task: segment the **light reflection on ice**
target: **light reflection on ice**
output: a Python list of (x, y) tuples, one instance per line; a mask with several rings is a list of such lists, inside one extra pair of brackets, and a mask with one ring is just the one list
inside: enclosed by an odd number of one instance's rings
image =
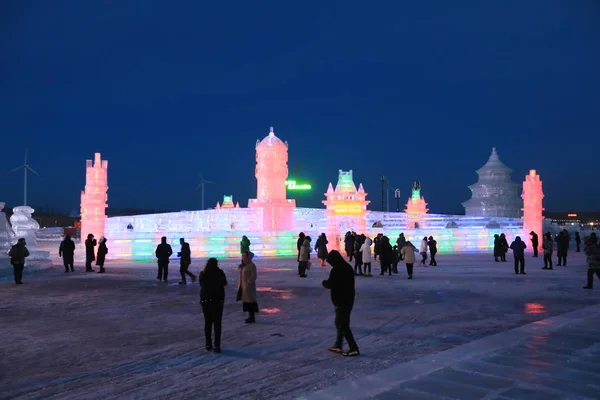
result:
[(262, 313), (269, 314), (275, 314), (280, 312), (281, 310), (278, 308), (262, 308), (264, 309), (260, 309), (261, 314)]
[(291, 299), (291, 290), (289, 289), (276, 289), (269, 287), (258, 287), (257, 290), (259, 292), (266, 292), (275, 294), (274, 298), (276, 299), (287, 300)]
[(547, 313), (547, 309), (545, 305), (537, 303), (526, 303), (525, 306), (525, 313), (530, 315), (535, 314), (542, 314)]

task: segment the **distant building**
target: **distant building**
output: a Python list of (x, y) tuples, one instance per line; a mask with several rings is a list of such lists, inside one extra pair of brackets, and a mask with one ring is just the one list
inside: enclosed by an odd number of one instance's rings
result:
[(545, 215), (546, 219), (552, 224), (556, 225), (573, 226), (582, 226), (597, 227), (600, 223), (600, 212), (547, 212), (546, 210)]

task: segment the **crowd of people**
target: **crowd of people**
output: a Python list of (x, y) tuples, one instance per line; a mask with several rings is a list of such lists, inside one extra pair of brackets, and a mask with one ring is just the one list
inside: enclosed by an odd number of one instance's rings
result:
[[(330, 264), (332, 268), (328, 278), (322, 282), (323, 287), (331, 291), (331, 298), (335, 311), (336, 340), (329, 350), (347, 356), (356, 356), (360, 353), (350, 327), (350, 318), (355, 296), (355, 276), (371, 277), (371, 263), (379, 257), (381, 275), (397, 274), (399, 261), (405, 261), (408, 278), (412, 280), (417, 251), (421, 256), (420, 266), (427, 266), (428, 252), (430, 257), (429, 266), (436, 266), (437, 242), (432, 236), (423, 238), (418, 249), (400, 233), (393, 247), (388, 237), (380, 233), (372, 240), (363, 234), (348, 231), (344, 238), (344, 249), (349, 262), (336, 250), (327, 250), (328, 240), (324, 232), (317, 238), (314, 248), (321, 265)], [(200, 300), (205, 322), (206, 350), (217, 353), (221, 352), (221, 326), (227, 281), (224, 271), (220, 269), (216, 258), (209, 258), (198, 277), (189, 271), (191, 260), (190, 245), (182, 237), (180, 241), (181, 249), (177, 255), (180, 260), (181, 285), (187, 284), (187, 276), (194, 282), (198, 279), (200, 286)], [(251, 241), (244, 235), (240, 242), (241, 261), (238, 267), (238, 280), (236, 302), (242, 302), (242, 311), (249, 314), (244, 323), (251, 324), (256, 322), (256, 315), (259, 311), (256, 286), (257, 268), (253, 261), (254, 254), (250, 251)], [(527, 246), (519, 236), (509, 245), (505, 234), (495, 235), (493, 254), (496, 262), (506, 262), (506, 254), (510, 248), (513, 252), (515, 274), (525, 274), (525, 250)], [(555, 242), (557, 246), (558, 266), (566, 266), (570, 239), (569, 231), (563, 230), (553, 238), (550, 232), (544, 234), (542, 245), (545, 270), (553, 270), (552, 257)], [(595, 231), (584, 240), (584, 250), (588, 261), (587, 282), (583, 289), (593, 289), (593, 275), (600, 277), (600, 247)], [(90, 233), (85, 241), (86, 261), (86, 272), (94, 272), (92, 265), (93, 260), (100, 268), (99, 273), (105, 273), (104, 263), (107, 253), (106, 238), (102, 237), (98, 243)], [(304, 278), (311, 265), (310, 256), (313, 249), (311, 237), (301, 232), (298, 237), (297, 246), (298, 275)], [(173, 250), (166, 237), (162, 237), (155, 251), (158, 267), (157, 279), (162, 282), (168, 282), (169, 263)], [(30, 254), (22, 237), (9, 251), (16, 284), (21, 284), (25, 260)], [(65, 273), (74, 272), (74, 260), (75, 244), (68, 234), (59, 246), (59, 255), (63, 260)], [(538, 257), (539, 240), (536, 232), (530, 232), (534, 256)], [(580, 251), (581, 239), (577, 231), (576, 238), (577, 251)], [(349, 350), (343, 351), (343, 339), (348, 342)], [(348, 264), (354, 260), (354, 266)]]

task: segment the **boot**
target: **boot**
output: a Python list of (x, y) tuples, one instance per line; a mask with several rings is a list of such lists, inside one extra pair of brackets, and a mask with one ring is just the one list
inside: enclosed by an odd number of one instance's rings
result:
[(350, 348), (350, 350), (341, 354), (344, 356), (349, 357), (361, 355), (360, 354), (358, 347), (354, 346), (356, 347)]

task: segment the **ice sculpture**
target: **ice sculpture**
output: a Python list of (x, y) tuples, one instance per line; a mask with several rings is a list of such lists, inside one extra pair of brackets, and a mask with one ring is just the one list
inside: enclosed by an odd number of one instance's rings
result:
[(544, 196), (542, 188), (542, 182), (539, 175), (537, 175), (535, 170), (530, 170), (523, 184), (523, 192), (522, 196), (523, 202), (523, 213), (524, 227), (528, 238), (531, 231), (535, 232), (539, 238), (539, 250), (541, 250), (543, 232), (542, 227), (544, 218), (542, 214), (543, 210), (542, 203)]
[[(528, 237), (523, 228), (524, 220), (520, 218), (505, 218), (494, 215), (489, 217), (429, 214), (426, 204), (420, 193), (421, 184), (414, 182), (412, 195), (406, 206), (406, 213), (394, 212), (372, 212), (367, 210), (368, 201), (362, 184), (356, 189), (351, 172), (339, 171), (338, 180), (335, 190), (331, 183), (326, 194), (325, 209), (295, 207), (295, 201), (286, 199), (285, 182), (287, 175), (288, 145), (277, 138), (271, 128), (270, 134), (256, 145), (256, 160), (257, 198), (249, 200), (249, 208), (231, 207), (233, 199), (224, 198), (223, 205), (217, 203), (216, 209), (210, 210), (128, 216), (108, 218), (106, 224), (106, 235), (112, 244), (108, 258), (113, 259), (154, 259), (154, 251), (161, 236), (166, 236), (177, 253), (179, 238), (183, 237), (190, 243), (193, 258), (220, 257), (230, 257), (239, 258), (239, 242), (241, 235), (247, 235), (252, 243), (252, 250), (258, 257), (279, 256), (296, 256), (296, 235), (301, 231), (315, 238), (322, 232), (327, 232), (331, 248), (339, 247), (341, 236), (350, 229), (371, 237), (381, 232), (394, 239), (402, 232), (414, 243), (418, 243), (424, 235), (436, 237), (440, 252), (470, 252), (491, 251), (495, 234), (504, 232), (510, 242), (515, 236)], [(482, 185), (490, 185), (494, 188), (506, 188), (506, 182), (511, 185), (508, 175), (501, 179), (484, 168), (479, 171)], [(493, 167), (501, 165), (494, 150), (489, 164)], [(134, 226), (134, 230), (125, 228), (130, 224)]]
[(369, 211), (365, 210), (370, 201), (365, 200), (367, 195), (361, 183), (357, 191), (353, 178), (353, 170), (345, 171), (339, 170), (338, 181), (335, 190), (330, 182), (325, 195), (327, 199), (321, 202), (326, 206), (325, 214), (327, 218), (327, 227), (326, 232), (332, 248), (338, 248), (339, 240), (347, 231), (354, 231), (360, 233), (366, 232), (366, 217)]
[(22, 238), (26, 239), (26, 245), (31, 255), (27, 259), (27, 261), (36, 260), (49, 260), (50, 252), (37, 250), (37, 243), (36, 232), (38, 232), (40, 228), (38, 222), (31, 217), (35, 210), (28, 206), (21, 206), (13, 208), (13, 213), (10, 218), (12, 228), (17, 239)]
[(409, 199), (406, 205), (405, 213), (409, 214), (408, 215), (408, 224), (407, 228), (411, 229), (414, 228), (423, 228), (423, 216), (429, 211), (426, 206), (428, 206), (424, 199), (420, 194), (421, 186), (419, 181), (414, 181), (413, 184), (411, 197)]
[(86, 160), (86, 182), (85, 189), (81, 194), (81, 237), (83, 242), (89, 233), (93, 234), (98, 239), (105, 236), (105, 227), (106, 219), (105, 210), (107, 206), (107, 192), (108, 188), (107, 181), (107, 173), (108, 161), (102, 160), (100, 153), (95, 153), (94, 161), (90, 160)]
[(3, 211), (5, 204), (4, 202), (0, 202), (0, 258), (4, 258), (7, 257), (7, 253), (11, 247), (17, 240), (13, 231), (9, 223), (5, 213)]
[(275, 136), (272, 126), (268, 136), (256, 143), (256, 163), (255, 176), (257, 180), (257, 198), (249, 200), (248, 208), (262, 208), (262, 231), (288, 230), (292, 228), (292, 212), (295, 207), (295, 200), (286, 200), (286, 180), (288, 176), (288, 144)]
[(220, 208), (233, 208), (235, 207), (233, 201), (232, 196), (228, 196), (224, 195), (223, 198), (223, 202)]
[(470, 186), (472, 193), (472, 198), (466, 202), (462, 203), (465, 208), (465, 214), (468, 216), (521, 218), (522, 202), (518, 194), (519, 185), (511, 181), (510, 175), (512, 170), (502, 163), (499, 158), (494, 147), (488, 161), (483, 167), (476, 171), (479, 177), (478, 182)]

